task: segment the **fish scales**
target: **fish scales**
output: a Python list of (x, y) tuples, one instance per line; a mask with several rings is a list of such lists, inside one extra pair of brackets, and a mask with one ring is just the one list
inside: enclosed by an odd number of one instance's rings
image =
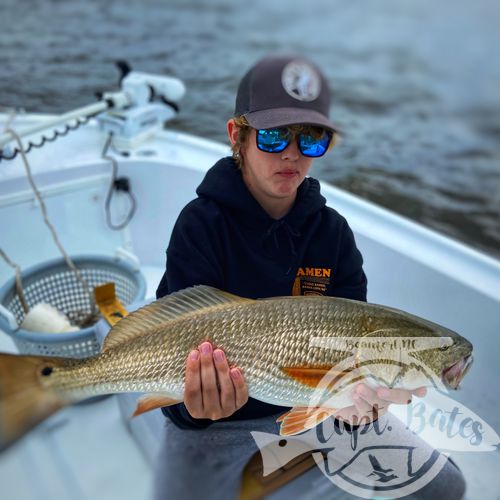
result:
[(183, 301), (182, 295), (175, 297), (168, 308), (153, 316), (144, 308), (123, 320), (133, 334), (127, 341), (114, 346), (94, 359), (77, 362), (72, 366), (56, 370), (49, 383), (59, 391), (74, 398), (106, 392), (151, 391), (161, 392), (182, 400), (186, 356), (205, 339), (223, 349), (230, 363), (241, 368), (249, 387), (249, 393), (252, 397), (284, 405), (295, 400), (305, 404), (312, 393), (312, 389), (304, 387), (302, 381), (291, 378), (283, 367), (320, 368), (332, 367), (352, 356), (352, 352), (311, 346), (311, 337), (358, 337), (390, 335), (390, 332), (420, 331), (437, 336), (425, 323), (419, 324), (412, 315), (367, 303), (327, 297), (284, 297), (254, 301), (210, 300), (212, 291), (202, 286), (202, 294)]
[[(348, 357), (349, 353), (329, 350), (310, 346), (310, 337), (360, 337), (387, 323), (387, 318), (373, 316), (369, 305), (339, 300), (333, 304), (329, 298), (305, 297), (299, 302), (290, 298), (256, 301), (252, 303), (226, 303), (171, 321), (169, 315), (164, 315), (167, 325), (159, 325), (140, 312), (139, 317), (151, 330), (148, 335), (142, 335), (116, 347), (96, 358), (78, 363), (51, 378), (51, 383), (63, 392), (74, 392), (74, 396), (81, 397), (79, 389), (88, 394), (97, 394), (103, 391), (142, 391), (161, 390), (173, 396), (182, 397), (186, 355), (204, 340), (210, 340), (215, 346), (223, 349), (231, 363), (241, 368), (250, 387), (250, 394), (263, 399), (271, 399), (285, 403), (304, 394), (304, 385), (291, 379), (281, 368), (285, 366), (333, 366)], [(398, 327), (410, 323), (404, 318), (391, 318), (390, 327)], [(263, 384), (264, 379), (273, 380)]]
[[(148, 305), (120, 320), (111, 330), (98, 356), (84, 360), (0, 354), (0, 450), (11, 444), (27, 430), (69, 402), (101, 394), (124, 392), (161, 393), (138, 405), (139, 413), (183, 399), (186, 360), (189, 353), (205, 340), (222, 349), (230, 363), (242, 370), (251, 397), (270, 403), (297, 408), (281, 421), (282, 435), (294, 434), (306, 428), (296, 422), (307, 416), (300, 407), (316, 406), (320, 420), (333, 415), (336, 409), (352, 405), (351, 392), (358, 380), (393, 387), (414, 388), (430, 384), (428, 374), (456, 389), (472, 362), (472, 344), (451, 330), (404, 312), (383, 306), (345, 299), (319, 296), (284, 297), (256, 300), (241, 298), (210, 287), (199, 286), (177, 292)], [(425, 339), (424, 348), (397, 342), (402, 339)]]
[[(304, 361), (303, 355), (309, 347), (309, 337), (325, 331), (326, 322), (321, 317), (322, 307), (306, 308), (302, 314), (295, 304), (288, 304), (285, 299), (284, 304), (261, 301), (251, 308), (237, 304), (171, 322), (166, 329), (148, 322), (152, 329), (149, 335), (136, 338), (95, 358), (75, 364), (54, 375), (50, 382), (64, 392), (85, 387), (90, 391), (105, 381), (107, 387), (114, 383), (121, 383), (121, 388), (128, 388), (127, 381), (131, 383), (130, 390), (149, 390), (148, 381), (177, 381), (177, 384), (164, 384), (171, 387), (181, 387), (187, 353), (205, 339), (224, 349), (232, 363), (239, 366), (251, 376), (252, 370), (259, 372), (259, 359), (264, 359), (264, 364), (282, 362), (293, 365)], [(309, 362), (324, 362), (320, 356), (314, 356)], [(266, 373), (268, 368), (264, 366), (259, 373)], [(278, 377), (286, 379), (280, 372)], [(247, 360), (254, 360), (251, 366)], [(301, 325), (310, 325), (306, 329)]]

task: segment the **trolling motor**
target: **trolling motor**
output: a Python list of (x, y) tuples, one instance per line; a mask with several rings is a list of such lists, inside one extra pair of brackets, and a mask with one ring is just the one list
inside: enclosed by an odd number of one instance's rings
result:
[[(123, 153), (136, 147), (163, 127), (164, 123), (176, 116), (179, 110), (177, 103), (184, 95), (185, 89), (183, 82), (176, 78), (131, 71), (130, 66), (125, 61), (118, 61), (117, 65), (121, 72), (120, 85), (123, 91), (130, 99), (131, 105), (120, 108), (112, 107), (97, 116), (100, 129), (108, 135), (101, 157), (110, 161), (112, 165), (112, 179), (105, 202), (106, 220), (109, 227), (114, 230), (120, 230), (130, 222), (136, 210), (136, 201), (130, 189), (130, 180), (126, 177), (118, 177), (118, 163), (112, 155), (108, 155), (108, 149), (111, 144)], [(111, 217), (111, 199), (115, 192), (121, 192), (127, 195), (130, 202), (128, 214), (121, 223), (113, 223)], [(109, 95), (104, 93), (100, 98), (106, 100)]]
[[(120, 60), (117, 64), (122, 73), (120, 83), (122, 91), (129, 96), (132, 105), (121, 108), (114, 107), (96, 116), (101, 130), (113, 134), (113, 144), (120, 149), (132, 149), (162, 128), (164, 123), (177, 115), (179, 108), (177, 102), (185, 95), (185, 87), (182, 81), (173, 77), (156, 75), (147, 73), (132, 71), (127, 63)], [(110, 94), (104, 94), (101, 98), (106, 99)]]
[[(64, 124), (67, 129), (64, 133), (53, 132), (54, 138), (76, 128), (90, 118), (96, 116), (102, 130), (113, 134), (115, 146), (127, 149), (133, 148), (160, 129), (165, 121), (172, 119), (177, 114), (179, 109), (177, 103), (185, 94), (185, 87), (182, 81), (177, 78), (132, 71), (127, 63), (120, 60), (117, 64), (122, 73), (120, 80), (121, 91), (115, 92), (107, 92), (100, 95), (100, 101), (55, 117), (37, 124), (17, 131), (17, 135), (21, 138), (48, 130), (52, 130), (59, 125)], [(7, 129), (0, 137), (0, 159), (14, 159), (17, 153), (5, 153), (12, 149), (7, 145), (16, 139), (14, 134)], [(42, 135), (42, 142), (30, 143), (25, 149), (26, 153), (32, 147), (40, 147), (48, 140)], [(75, 119), (77, 123), (75, 127), (67, 124)]]

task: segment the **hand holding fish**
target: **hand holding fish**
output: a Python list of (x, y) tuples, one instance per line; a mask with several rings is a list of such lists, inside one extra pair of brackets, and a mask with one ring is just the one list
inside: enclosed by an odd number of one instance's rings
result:
[(397, 389), (392, 389), (380, 387), (373, 389), (364, 384), (358, 384), (353, 392), (353, 405), (342, 409), (335, 414), (335, 418), (345, 421), (351, 424), (367, 423), (372, 421), (385, 414), (388, 410), (390, 404), (410, 404), (412, 400), (412, 396), (423, 397), (426, 395), (426, 389), (422, 387), (413, 390)]
[(248, 390), (240, 370), (236, 368), (230, 368), (224, 353), (221, 349), (213, 349), (210, 342), (203, 342), (198, 349), (191, 351), (186, 364), (186, 370), (184, 400), (186, 408), (193, 418), (208, 418), (212, 420), (217, 420), (231, 415), (248, 401)]

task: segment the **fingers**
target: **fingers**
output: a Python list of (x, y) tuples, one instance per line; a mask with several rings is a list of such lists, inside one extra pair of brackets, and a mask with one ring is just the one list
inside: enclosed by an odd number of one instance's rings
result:
[(221, 411), (224, 417), (233, 414), (236, 404), (235, 399), (235, 389), (229, 373), (229, 367), (224, 352), (220, 349), (215, 349), (213, 355), (214, 362), (217, 374), (217, 378), (219, 383), (219, 402)]
[(363, 384), (359, 384), (355, 389), (352, 394), (353, 405), (345, 408), (336, 413), (335, 417), (354, 425), (358, 425), (375, 420), (386, 411), (387, 403), (380, 399), (374, 390)]
[(205, 413), (208, 417), (213, 419), (220, 418), (221, 406), (219, 396), (219, 390), (217, 384), (217, 377), (213, 359), (213, 350), (210, 342), (203, 342), (200, 346), (201, 372), (201, 376), (203, 407)]
[(198, 350), (192, 350), (187, 359), (186, 369), (184, 399), (184, 403), (189, 413), (195, 418), (199, 418), (203, 411), (203, 404), (201, 388), (200, 356)]
[(191, 352), (187, 360), (184, 402), (189, 413), (195, 418), (208, 418), (215, 420), (230, 416), (248, 401), (248, 390), (241, 371), (237, 368), (230, 368), (224, 352), (220, 349), (213, 349), (210, 342), (203, 342), (197, 349)]
[(376, 407), (373, 407), (365, 401), (360, 396), (353, 395), (354, 405), (344, 408), (335, 413), (334, 416), (336, 419), (344, 421), (352, 425), (363, 425), (378, 419), (381, 416), (386, 413), (387, 409), (380, 409)]
[(340, 410), (334, 414), (335, 419), (341, 420), (351, 424), (353, 424), (359, 420), (357, 408), (353, 405), (348, 407), (347, 407)]
[(412, 391), (413, 395), (417, 396), (418, 397), (425, 397), (427, 393), (427, 389), (425, 387), (421, 387)]
[(373, 404), (369, 403), (360, 396), (356, 394), (352, 396), (353, 398), (354, 405), (357, 411), (357, 416), (359, 421), (363, 421), (368, 422), (377, 419), (379, 414), (379, 409), (380, 407), (377, 403)]
[[(356, 388), (353, 396), (353, 400), (356, 406), (366, 408), (366, 405), (369, 405), (370, 409), (375, 408), (375, 412), (381, 410), (388, 406), (388, 402), (384, 400), (379, 397), (376, 391), (364, 384), (359, 384)], [(359, 405), (356, 403), (355, 396), (361, 401)]]
[(390, 403), (403, 404), (407, 404), (411, 403), (412, 399), (412, 392), (408, 390), (403, 389), (399, 389), (391, 388), (393, 389), (385, 388), (379, 388), (376, 390), (378, 397)]
[(412, 401), (412, 396), (423, 397), (426, 395), (427, 391), (425, 387), (421, 387), (413, 390), (381, 388), (376, 389), (377, 396), (389, 403), (404, 404), (410, 404)]
[[(389, 390), (389, 393), (384, 392), (385, 388), (372, 389), (364, 384), (358, 384), (352, 394), (353, 405), (342, 409), (335, 413), (335, 418), (345, 421), (350, 424), (355, 425), (359, 425), (376, 420), (387, 412), (390, 403), (405, 399), (405, 404), (408, 399), (408, 391), (399, 390), (393, 393), (394, 390)], [(382, 394), (387, 394), (389, 398), (382, 398)]]
[(241, 408), (248, 400), (248, 390), (241, 371), (237, 368), (232, 368), (230, 371), (231, 376), (234, 388), (235, 389), (236, 405), (237, 408)]

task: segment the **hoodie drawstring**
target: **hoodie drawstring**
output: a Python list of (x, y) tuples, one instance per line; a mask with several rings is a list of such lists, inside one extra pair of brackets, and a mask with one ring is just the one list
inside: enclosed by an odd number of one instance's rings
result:
[(292, 228), (284, 219), (280, 219), (273, 222), (266, 232), (263, 243), (271, 236), (273, 237), (274, 245), (279, 252), (280, 248), (277, 233), (280, 228), (283, 228), (289, 245), (291, 256), (291, 260), (288, 269), (284, 275), (289, 275), (297, 258), (297, 254), (293, 237), (299, 237), (300, 233)]

